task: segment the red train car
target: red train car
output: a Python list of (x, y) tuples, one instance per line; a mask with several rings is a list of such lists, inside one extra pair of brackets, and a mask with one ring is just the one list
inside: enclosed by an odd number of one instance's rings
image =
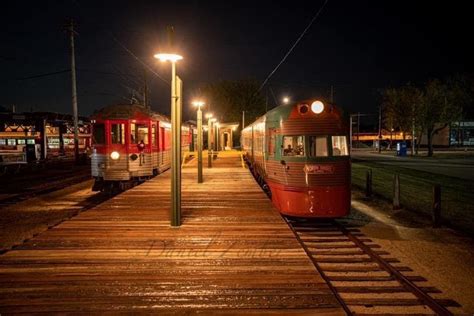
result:
[[(93, 146), (91, 160), (91, 169), (92, 175), (95, 179), (94, 190), (124, 189), (137, 181), (145, 180), (170, 168), (171, 142), (171, 126), (170, 121), (166, 116), (156, 113), (141, 105), (111, 105), (100, 110), (92, 116), (92, 136)], [(192, 128), (188, 125), (182, 125), (182, 153), (190, 150), (190, 135), (192, 135)]]
[(347, 215), (350, 209), (350, 178), (351, 172), (348, 142), (349, 136), (349, 126), (340, 109), (332, 104), (326, 104), (317, 100), (308, 100), (288, 105), (280, 106), (268, 112), (242, 131), (241, 142), (245, 158), (257, 179), (271, 194), (273, 204), (279, 209), (282, 214), (301, 217), (324, 217), (328, 218), (341, 217)]

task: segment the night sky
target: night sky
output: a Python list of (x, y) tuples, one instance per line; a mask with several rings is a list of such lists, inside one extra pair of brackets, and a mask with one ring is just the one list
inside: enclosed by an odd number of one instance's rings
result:
[[(194, 117), (189, 104), (198, 87), (207, 82), (252, 78), (263, 81), (282, 58), (307, 25), (324, 1), (288, 1), (284, 2), (226, 1), (69, 1), (12, 1), (2, 4), (0, 58), (0, 105), (9, 108), (14, 103), (19, 111), (51, 111), (65, 113), (71, 113), (71, 94), (70, 74), (66, 72), (28, 79), (24, 78), (69, 70), (69, 39), (63, 27), (71, 16), (77, 23), (76, 51), (78, 102), (80, 115), (88, 115), (100, 107), (117, 102), (122, 102), (132, 94), (130, 88), (138, 88), (143, 77), (144, 67), (124, 47), (154, 69), (165, 81), (148, 72), (152, 109), (169, 114), (169, 91), (170, 65), (161, 63), (152, 57), (167, 42), (166, 26), (173, 25), (175, 29), (175, 41), (185, 59), (178, 64), (178, 73), (183, 80), (185, 89), (184, 118)], [(286, 94), (294, 100), (309, 97), (329, 97), (330, 85), (334, 85), (335, 101), (350, 112), (375, 112), (378, 105), (378, 89), (409, 82), (422, 83), (431, 78), (442, 78), (455, 73), (472, 73), (472, 19), (468, 2), (404, 1), (346, 1), (330, 0), (319, 17), (292, 53), (263, 90), (272, 106)]]

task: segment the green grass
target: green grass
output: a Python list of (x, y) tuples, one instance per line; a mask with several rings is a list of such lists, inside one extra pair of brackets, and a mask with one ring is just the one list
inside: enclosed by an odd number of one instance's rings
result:
[(378, 195), (390, 200), (393, 198), (393, 182), (394, 174), (398, 173), (400, 178), (400, 197), (402, 206), (407, 209), (431, 215), (433, 200), (433, 184), (441, 184), (442, 199), (441, 203), (443, 219), (453, 227), (472, 235), (474, 231), (474, 184), (470, 181), (457, 178), (404, 168), (397, 166), (391, 166), (379, 164), (375, 162), (360, 162), (352, 164), (352, 184), (361, 188), (365, 188), (366, 176), (367, 169), (372, 169), (372, 173), (373, 191)]

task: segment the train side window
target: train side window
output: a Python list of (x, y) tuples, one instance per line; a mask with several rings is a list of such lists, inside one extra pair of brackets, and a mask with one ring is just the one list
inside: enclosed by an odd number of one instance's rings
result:
[(131, 137), (130, 142), (133, 144), (137, 144), (136, 135), (136, 125), (135, 123), (131, 123), (130, 126), (130, 131), (131, 129), (130, 135), (130, 139)]
[(332, 148), (333, 156), (345, 156), (349, 155), (346, 136), (332, 136)]
[(8, 146), (16, 146), (16, 139), (8, 139), (7, 142)]
[(125, 141), (124, 124), (111, 124), (111, 138), (112, 144), (125, 144)]
[(26, 144), (26, 140), (24, 139), (18, 139), (17, 141), (18, 145), (25, 145)]
[(328, 155), (328, 151), (327, 136), (310, 136), (309, 141), (309, 146), (310, 150), (309, 155), (311, 157), (327, 157)]
[(96, 124), (94, 125), (93, 126), (93, 133), (92, 137), (94, 145), (95, 144), (105, 144), (105, 128), (104, 124)]
[(27, 139), (27, 144), (35, 144), (35, 140), (33, 139)]
[(152, 145), (155, 146), (156, 146), (157, 142), (157, 138), (156, 131), (157, 133), (156, 126), (154, 123), (152, 126)]
[(284, 136), (283, 139), (283, 156), (303, 156), (305, 155), (304, 146), (304, 136)]

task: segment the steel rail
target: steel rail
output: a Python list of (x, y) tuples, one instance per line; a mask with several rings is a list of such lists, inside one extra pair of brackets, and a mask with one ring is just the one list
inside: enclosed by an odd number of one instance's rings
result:
[(379, 255), (361, 241), (349, 231), (341, 224), (335, 220), (333, 220), (334, 225), (340, 229), (342, 233), (346, 236), (353, 242), (369, 256), (383, 269), (391, 275), (396, 278), (399, 283), (409, 291), (415, 295), (423, 304), (427, 306), (439, 315), (453, 315), (453, 314), (429, 295), (422, 290), (405, 276), (401, 273), (395, 268), (387, 262)]
[(313, 264), (324, 280), (337, 299), (341, 306), (348, 315), (354, 315), (350, 309), (331, 282), (330, 280), (321, 267), (318, 262), (311, 253), (306, 244), (300, 237), (289, 220), (286, 216), (282, 216), (285, 221), (294, 234), (308, 256), (311, 260)]

